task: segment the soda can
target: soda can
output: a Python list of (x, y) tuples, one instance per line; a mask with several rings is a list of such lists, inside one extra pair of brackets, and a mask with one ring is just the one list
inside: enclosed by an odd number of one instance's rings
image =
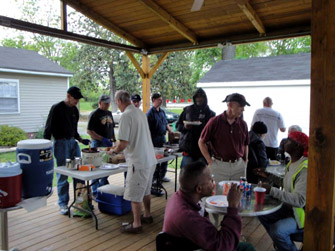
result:
[(251, 184), (250, 183), (246, 183), (245, 187), (244, 194), (246, 197), (250, 197), (251, 195)]
[(240, 188), (244, 193), (245, 189), (245, 181), (240, 181)]

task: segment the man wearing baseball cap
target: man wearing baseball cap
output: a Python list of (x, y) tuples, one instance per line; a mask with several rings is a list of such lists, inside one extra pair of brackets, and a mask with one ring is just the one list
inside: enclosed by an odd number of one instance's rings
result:
[(141, 99), (140, 95), (136, 94), (134, 94), (133, 96), (132, 94), (131, 100), (134, 105), (136, 108), (140, 108), (141, 103)]
[[(76, 107), (79, 101), (83, 96), (80, 89), (76, 86), (72, 86), (67, 90), (67, 94), (65, 100), (53, 105), (50, 110), (46, 123), (44, 134), (44, 138), (50, 140), (53, 135), (54, 143), (53, 145), (57, 166), (65, 166), (67, 158), (68, 159), (82, 156), (77, 141), (85, 145), (89, 145), (90, 141), (87, 139), (82, 139), (78, 133), (77, 129), (79, 117), (79, 112), (77, 107)], [(68, 177), (57, 173), (57, 180), (58, 202), (60, 209), (60, 213), (64, 215), (68, 214), (69, 190)]]
[[(199, 147), (209, 166), (211, 166), (215, 182), (219, 182), (225, 180), (238, 180), (241, 176), (245, 177), (247, 164), (249, 139), (248, 132), (248, 128), (246, 122), (240, 118), (246, 105), (250, 106), (243, 95), (238, 93), (234, 93), (227, 96), (222, 102), (227, 102), (228, 109), (221, 114), (210, 119), (201, 134), (199, 141)], [(212, 155), (209, 154), (210, 151)]]
[[(109, 96), (104, 94), (99, 97), (98, 103), (98, 108), (90, 114), (87, 129), (87, 133), (91, 136), (92, 140), (91, 146), (94, 148), (101, 147), (109, 147), (113, 146), (112, 141), (115, 141), (114, 127), (115, 127), (112, 114), (109, 110), (111, 100)], [(94, 198), (97, 194), (98, 187), (108, 184), (108, 177), (105, 177), (98, 180), (100, 181), (93, 180), (92, 191)]]

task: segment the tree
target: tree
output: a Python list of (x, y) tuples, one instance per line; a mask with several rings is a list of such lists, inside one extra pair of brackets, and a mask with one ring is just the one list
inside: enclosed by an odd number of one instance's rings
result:
[(273, 56), (287, 54), (291, 54), (302, 53), (311, 52), (311, 38), (310, 36), (306, 36), (304, 37), (295, 38), (291, 39), (275, 40), (268, 42), (269, 52), (270, 50), (270, 56)]
[[(136, 71), (131, 65), (131, 63), (125, 52), (112, 49), (84, 44), (80, 48), (75, 60), (77, 66), (73, 80), (75, 83), (88, 93), (99, 92), (99, 90), (110, 95), (112, 102), (112, 110), (116, 112), (117, 108), (114, 99), (114, 97), (116, 90), (121, 89), (128, 91), (129, 93), (138, 92), (140, 88), (139, 76)], [(115, 42), (124, 43), (126, 42), (119, 38), (109, 31), (98, 25), (92, 21), (82, 16), (77, 23), (77, 29), (87, 35), (93, 35), (98, 38), (111, 40)]]
[[(176, 52), (170, 53), (163, 63), (158, 69), (154, 75), (151, 82), (151, 92), (153, 93), (158, 92), (162, 94), (164, 106), (167, 98), (185, 98), (192, 97), (195, 90), (195, 85), (190, 82), (192, 71), (190, 64), (191, 62), (192, 52), (188, 51), (182, 52)], [(151, 64), (154, 65), (159, 58), (155, 55), (151, 55)]]

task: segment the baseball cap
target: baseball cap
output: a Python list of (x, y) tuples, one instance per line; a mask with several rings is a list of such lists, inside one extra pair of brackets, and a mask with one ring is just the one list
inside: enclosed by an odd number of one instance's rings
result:
[(72, 87), (68, 88), (67, 93), (71, 95), (72, 97), (76, 99), (80, 99), (84, 97), (83, 96), (81, 92), (80, 88), (79, 88), (75, 86), (70, 86)]
[(227, 95), (225, 99), (221, 102), (236, 102), (240, 104), (241, 106), (245, 106), (246, 105), (250, 106), (250, 105), (246, 100), (244, 96), (238, 93), (232, 93), (234, 94)]
[(98, 102), (109, 103), (111, 102), (110, 97), (108, 95), (104, 94), (100, 96)]
[(140, 95), (136, 94), (134, 94), (133, 96), (132, 94), (131, 100), (134, 101), (141, 101), (141, 99)]

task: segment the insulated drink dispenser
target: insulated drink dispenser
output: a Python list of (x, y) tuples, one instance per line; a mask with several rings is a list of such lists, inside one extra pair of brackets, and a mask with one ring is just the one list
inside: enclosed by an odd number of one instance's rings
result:
[(4, 208), (14, 206), (21, 201), (22, 179), (22, 171), (18, 163), (13, 163), (10, 162), (6, 163), (0, 163), (0, 208)]
[(17, 148), (17, 162), (19, 163), (22, 170), (22, 197), (27, 198), (47, 195), (51, 192), (52, 188), (53, 172), (53, 164), (54, 166), (52, 143), (50, 140), (40, 139), (30, 139), (26, 140), (18, 141)]

